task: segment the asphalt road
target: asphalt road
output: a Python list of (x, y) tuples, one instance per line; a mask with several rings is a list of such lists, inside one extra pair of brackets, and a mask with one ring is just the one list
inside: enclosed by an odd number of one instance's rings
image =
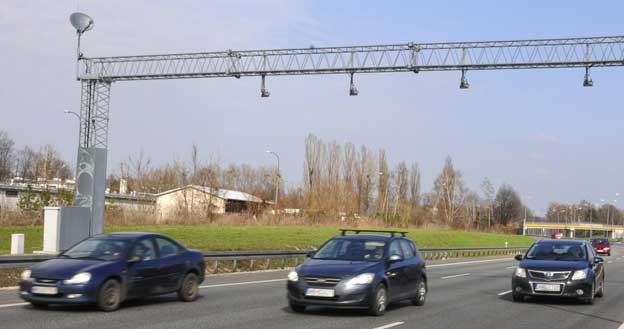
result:
[(125, 303), (119, 311), (105, 314), (89, 307), (54, 307), (42, 310), (34, 309), (17, 298), (17, 292), (9, 290), (0, 291), (0, 325), (4, 328), (16, 329), (21, 328), (90, 328), (258, 328), (425, 328), (430, 329), (467, 328), (519, 328), (536, 329), (558, 328), (624, 329), (624, 248), (616, 247), (611, 257), (606, 257), (606, 270), (605, 297), (597, 299), (595, 305), (585, 305), (563, 299), (541, 299), (526, 303), (513, 303), (509, 291), (511, 274), (517, 262), (511, 258), (479, 260), (457, 260), (428, 264), (429, 293), (426, 305), (420, 308), (407, 303), (391, 306), (384, 317), (372, 317), (361, 311), (343, 311), (314, 308), (303, 314), (292, 313), (287, 307), (285, 296), (285, 271), (226, 275), (210, 277), (203, 285), (200, 299), (192, 303), (179, 302), (173, 295)]

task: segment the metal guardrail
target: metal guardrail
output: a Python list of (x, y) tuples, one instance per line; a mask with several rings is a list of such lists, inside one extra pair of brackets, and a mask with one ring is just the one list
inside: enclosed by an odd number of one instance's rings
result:
[[(237, 271), (242, 264), (241, 261), (247, 261), (243, 270), (270, 269), (272, 262), (278, 261), (277, 267), (284, 269), (289, 265), (297, 266), (306, 256), (311, 250), (278, 250), (274, 251), (212, 251), (203, 253), (206, 262), (212, 265), (212, 273), (218, 273), (220, 262), (230, 262), (232, 271)], [(511, 255), (525, 252), (528, 247), (506, 247), (494, 248), (481, 247), (477, 248), (426, 248), (418, 249), (425, 260), (438, 260), (450, 258), (491, 256)], [(26, 255), (22, 256), (0, 256), (0, 268), (13, 268), (26, 267), (36, 263), (54, 258), (54, 255)]]

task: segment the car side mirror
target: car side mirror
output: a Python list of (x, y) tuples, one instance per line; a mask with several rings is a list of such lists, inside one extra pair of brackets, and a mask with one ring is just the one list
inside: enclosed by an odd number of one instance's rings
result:
[(594, 260), (595, 263), (600, 263), (604, 262), (604, 259), (601, 257), (595, 257)]
[(514, 256), (515, 260), (520, 261), (522, 261), (523, 257), (523, 255), (519, 254), (518, 254)]
[(315, 250), (311, 251), (310, 251), (306, 253), (306, 257), (310, 258), (314, 257), (314, 256), (316, 252)]
[(393, 255), (389, 257), (387, 261), (388, 261), (389, 264), (402, 261), (403, 259), (404, 258), (399, 255)]
[(142, 261), (142, 257), (136, 255), (134, 256), (129, 259), (128, 259), (127, 263), (132, 264), (137, 263)]

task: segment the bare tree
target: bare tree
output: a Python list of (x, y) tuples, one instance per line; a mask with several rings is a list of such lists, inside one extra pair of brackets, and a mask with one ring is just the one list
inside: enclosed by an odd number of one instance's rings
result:
[(486, 177), (482, 183), (481, 185), (481, 189), (483, 193), (485, 199), (487, 212), (488, 224), (488, 228), (492, 227), (491, 226), (491, 220), (492, 216), (493, 208), (492, 209), (494, 199), (495, 189), (493, 185), (487, 177)]
[(6, 132), (0, 130), (0, 181), (8, 179), (11, 175), (13, 170), (12, 169), (14, 155), (14, 151), (13, 149), (14, 145), (14, 141), (10, 138)]
[(455, 220), (462, 206), (463, 206), (467, 191), (463, 182), (461, 173), (454, 169), (451, 157), (447, 157), (445, 163), (442, 173), (437, 177), (434, 183), (434, 188), (438, 201), (438, 206), (446, 225), (452, 225), (456, 224)]
[(505, 226), (512, 223), (514, 220), (519, 218), (523, 207), (520, 197), (518, 195), (512, 187), (504, 183), (498, 190), (495, 201), (495, 212), (497, 220), (499, 224)]

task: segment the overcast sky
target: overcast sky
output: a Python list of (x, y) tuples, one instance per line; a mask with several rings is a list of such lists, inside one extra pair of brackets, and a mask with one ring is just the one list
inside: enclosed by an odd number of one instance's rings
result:
[[(506, 182), (514, 186), (536, 212), (541, 213), (550, 200), (565, 201), (613, 199), (616, 192), (624, 192), (622, 137), (622, 88), (624, 80), (622, 68), (593, 69), (594, 88), (582, 88), (583, 69), (469, 72), (470, 90), (458, 90), (459, 73), (383, 74), (355, 76), (360, 96), (348, 97), (348, 76), (275, 77), (267, 80), (271, 98), (259, 98), (259, 78), (125, 82), (115, 83), (112, 88), (109, 159), (109, 170), (117, 170), (119, 161), (143, 150), (157, 165), (175, 158), (187, 158), (192, 144), (197, 143), (202, 159), (216, 158), (225, 164), (232, 162), (271, 165), (274, 159), (265, 153), (267, 146), (281, 155), (286, 184), (298, 184), (302, 177), (304, 137), (311, 132), (322, 139), (386, 149), (393, 164), (401, 160), (420, 162), (423, 173), (423, 188), (429, 190), (447, 155), (451, 155), (470, 188), (477, 189), (485, 176), (497, 185)], [(95, 27), (82, 38), (85, 56), (122, 55), (266, 48), (372, 44), (405, 42), (462, 41), (614, 35), (623, 34), (621, 20), (624, 4), (620, 1), (606, 1), (589, 5), (587, 1), (267, 1), (130, 1), (124, 0), (90, 1), (62, 0), (48, 1), (0, 0), (0, 130), (6, 130), (19, 146), (52, 144), (71, 162), (76, 157), (77, 119), (63, 114), (64, 109), (78, 111), (80, 89), (75, 77), (75, 33), (67, 18), (77, 8), (95, 18)]]

